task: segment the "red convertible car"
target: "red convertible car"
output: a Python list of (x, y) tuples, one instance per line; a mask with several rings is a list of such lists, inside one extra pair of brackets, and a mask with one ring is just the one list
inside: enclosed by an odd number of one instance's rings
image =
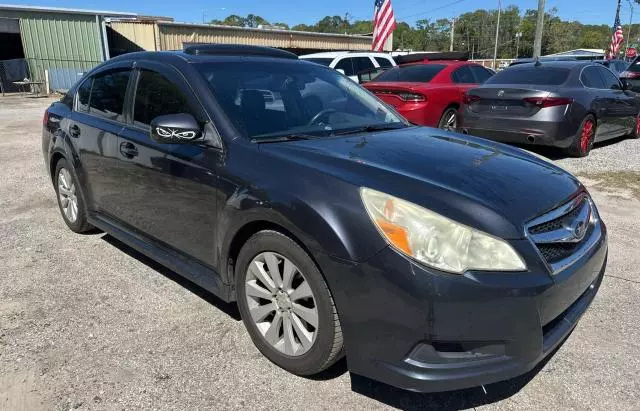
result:
[(393, 106), (407, 119), (416, 124), (452, 130), (458, 128), (458, 110), (462, 106), (464, 96), (466, 91), (483, 83), (494, 74), (490, 70), (480, 65), (464, 60), (440, 60), (430, 59), (422, 55), (409, 55), (396, 59), (400, 65), (385, 71), (380, 74), (371, 81), (362, 84), (383, 101)]

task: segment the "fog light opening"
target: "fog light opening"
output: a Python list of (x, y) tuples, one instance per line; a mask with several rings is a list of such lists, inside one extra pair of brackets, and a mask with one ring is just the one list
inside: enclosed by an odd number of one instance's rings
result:
[(527, 141), (530, 143), (535, 143), (535, 138), (536, 140), (535, 136), (530, 135), (528, 136), (527, 137)]

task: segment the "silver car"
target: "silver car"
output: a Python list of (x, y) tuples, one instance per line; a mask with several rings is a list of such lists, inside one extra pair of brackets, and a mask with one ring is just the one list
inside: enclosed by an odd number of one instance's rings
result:
[(521, 64), (498, 73), (481, 86), (467, 92), (462, 110), (461, 127), (462, 132), (506, 143), (535, 144), (562, 148), (570, 155), (580, 157), (588, 155), (594, 142), (627, 135), (637, 138), (640, 133), (640, 98), (630, 90), (630, 84), (622, 82), (608, 69), (602, 65), (583, 61), (556, 61)]

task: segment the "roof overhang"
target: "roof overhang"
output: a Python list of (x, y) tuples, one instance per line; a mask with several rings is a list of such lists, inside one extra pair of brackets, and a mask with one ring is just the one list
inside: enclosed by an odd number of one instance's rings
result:
[(68, 8), (50, 7), (4, 4), (0, 4), (0, 11), (4, 10), (13, 11), (29, 12), (50, 13), (81, 14), (79, 15), (92, 15), (114, 17), (136, 17), (137, 13), (132, 13), (111, 11), (99, 10), (77, 9)]

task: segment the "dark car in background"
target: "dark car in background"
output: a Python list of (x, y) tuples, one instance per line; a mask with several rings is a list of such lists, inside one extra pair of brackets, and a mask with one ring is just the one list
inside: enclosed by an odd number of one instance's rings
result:
[(64, 222), (76, 233), (97, 227), (228, 302), (237, 302), (244, 323), (256, 347), (275, 364), (298, 375), (318, 374), (346, 355), (349, 370), (402, 388), (423, 391), (444, 391), (501, 381), (529, 371), (564, 341), (594, 298), (604, 274), (607, 257), (607, 230), (583, 184), (565, 171), (522, 150), (478, 138), (410, 124), (366, 90), (335, 70), (301, 60), (287, 52), (265, 48), (217, 45), (188, 47), (184, 52), (139, 52), (116, 57), (90, 71), (63, 99), (47, 108), (43, 120), (43, 153)]
[(461, 128), (463, 132), (506, 143), (533, 144), (557, 147), (566, 151), (570, 156), (587, 156), (595, 142), (626, 135), (637, 137), (640, 130), (639, 114), (640, 110), (640, 97), (629, 90), (630, 85), (619, 80), (615, 74), (601, 64), (581, 61), (556, 61), (531, 63), (516, 65), (496, 74), (483, 85), (468, 92), (465, 98)]
[(620, 79), (625, 81), (629, 83), (632, 87), (631, 89), (635, 92), (640, 92), (640, 56), (634, 59), (620, 75)]

